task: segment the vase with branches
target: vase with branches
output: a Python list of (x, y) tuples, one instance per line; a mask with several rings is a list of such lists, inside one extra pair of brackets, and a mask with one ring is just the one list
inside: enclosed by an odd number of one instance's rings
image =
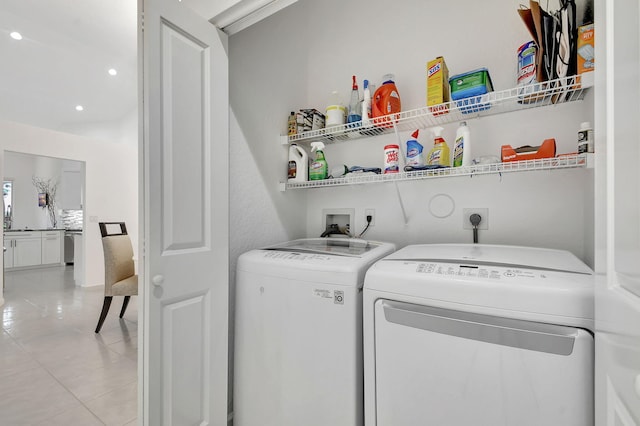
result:
[(41, 208), (46, 208), (52, 228), (56, 228), (57, 224), (56, 208), (55, 203), (56, 199), (56, 195), (58, 184), (55, 180), (50, 179), (46, 179), (35, 176), (33, 176), (32, 179), (33, 184), (37, 189), (40, 194), (45, 194), (46, 200), (45, 205)]

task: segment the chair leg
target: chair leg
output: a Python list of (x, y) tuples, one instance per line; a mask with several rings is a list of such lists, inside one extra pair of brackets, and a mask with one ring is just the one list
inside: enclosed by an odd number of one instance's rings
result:
[(130, 300), (130, 296), (125, 296), (124, 299), (119, 318), (123, 318), (125, 312), (128, 306), (129, 300)]
[(95, 330), (95, 333), (99, 333), (102, 326), (109, 310), (112, 299), (112, 296), (105, 296), (103, 304), (103, 307), (100, 316), (99, 321)]

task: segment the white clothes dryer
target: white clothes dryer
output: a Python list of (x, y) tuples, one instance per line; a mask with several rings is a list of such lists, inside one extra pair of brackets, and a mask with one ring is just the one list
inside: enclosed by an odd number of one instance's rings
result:
[(240, 426), (363, 426), (362, 296), (362, 288), (366, 271), (375, 261), (391, 253), (396, 247), (392, 244), (341, 238), (316, 238), (298, 240), (242, 254), (238, 260), (236, 282), (234, 376), (234, 425)]
[(586, 426), (594, 424), (593, 370), (594, 366), (594, 279), (592, 271), (574, 255), (566, 251), (510, 246), (437, 244), (408, 246), (377, 262), (366, 274), (364, 293), (365, 421), (366, 426), (408, 426), (423, 425), (446, 426), (540, 426), (545, 425)]

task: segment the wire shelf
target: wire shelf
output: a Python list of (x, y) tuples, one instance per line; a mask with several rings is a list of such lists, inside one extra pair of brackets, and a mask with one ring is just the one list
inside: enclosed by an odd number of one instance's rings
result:
[(429, 107), (424, 107), (372, 119), (372, 124), (367, 127), (362, 127), (361, 122), (329, 127), (288, 136), (288, 143), (297, 143), (319, 141), (326, 143), (332, 143), (374, 136), (399, 131), (412, 131), (418, 128), (425, 128), (463, 121), (475, 118), (540, 107), (582, 100), (588, 87), (583, 87), (580, 76), (571, 76), (527, 86), (523, 86), (501, 91), (491, 92), (477, 97), (473, 97)]
[(483, 175), (490, 174), (497, 174), (528, 171), (563, 169), (574, 168), (586, 168), (592, 166), (589, 156), (594, 154), (573, 154), (550, 158), (487, 164), (481, 164), (463, 167), (443, 168), (388, 174), (362, 174), (354, 173), (344, 177), (313, 181), (289, 183), (284, 184), (285, 189), (295, 189), (328, 187), (385, 182), (393, 182), (417, 180), (446, 177)]

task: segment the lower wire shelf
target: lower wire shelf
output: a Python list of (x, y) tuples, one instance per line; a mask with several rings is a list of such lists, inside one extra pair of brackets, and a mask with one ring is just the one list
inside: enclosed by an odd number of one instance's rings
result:
[(573, 168), (591, 168), (593, 163), (592, 154), (572, 154), (549, 158), (474, 165), (470, 166), (442, 168), (389, 174), (361, 174), (357, 172), (338, 178), (301, 182), (288, 182), (280, 184), (281, 190), (294, 189), (319, 188), (385, 182), (396, 182), (448, 177), (481, 175), (543, 170), (549, 170)]

